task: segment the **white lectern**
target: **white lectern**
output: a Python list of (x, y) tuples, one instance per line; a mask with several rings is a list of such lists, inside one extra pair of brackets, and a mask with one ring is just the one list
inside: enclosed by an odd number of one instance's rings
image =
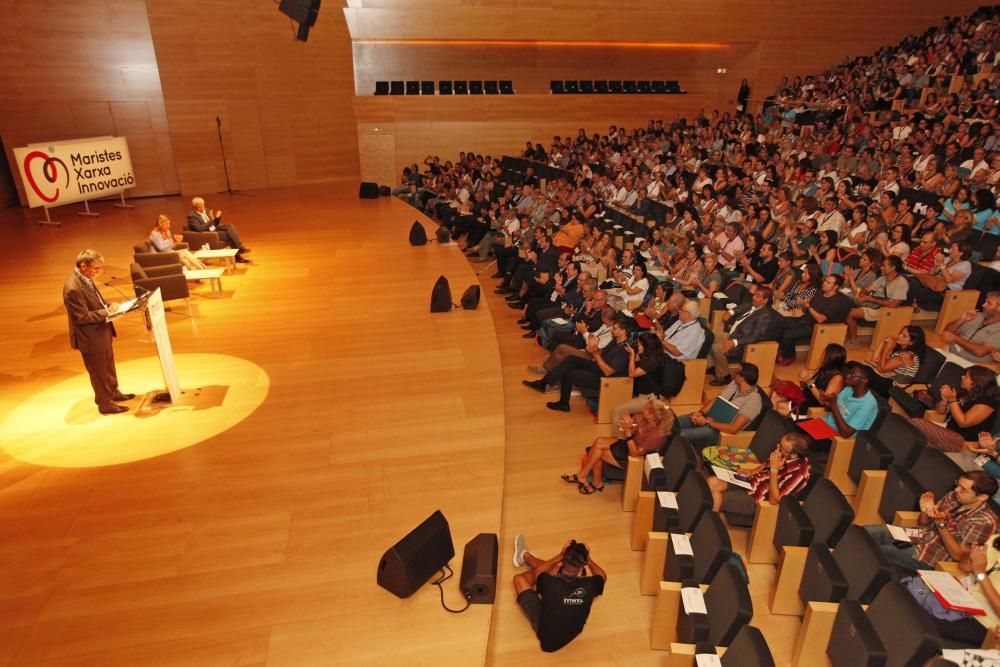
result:
[(161, 292), (159, 288), (152, 292), (147, 292), (133, 301), (125, 308), (108, 317), (108, 321), (113, 321), (132, 311), (144, 311), (157, 349), (162, 374), (167, 390), (156, 395), (153, 400), (157, 402), (165, 402), (168, 395), (170, 402), (177, 404), (180, 400), (182, 393), (177, 375), (165, 314)]

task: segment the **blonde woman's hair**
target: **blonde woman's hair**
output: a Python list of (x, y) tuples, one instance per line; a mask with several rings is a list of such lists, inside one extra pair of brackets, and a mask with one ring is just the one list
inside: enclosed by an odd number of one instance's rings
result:
[(662, 435), (667, 435), (672, 431), (675, 419), (675, 415), (666, 403), (659, 399), (650, 399), (646, 404), (651, 406), (653, 414), (653, 422), (658, 428)]

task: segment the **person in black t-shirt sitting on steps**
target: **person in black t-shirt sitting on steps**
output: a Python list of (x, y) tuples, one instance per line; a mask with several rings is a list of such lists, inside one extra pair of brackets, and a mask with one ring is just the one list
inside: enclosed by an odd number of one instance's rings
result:
[[(594, 598), (602, 594), (607, 576), (606, 572), (590, 559), (586, 545), (570, 540), (557, 556), (545, 561), (532, 554), (525, 545), (524, 535), (518, 534), (515, 539), (513, 563), (515, 567), (529, 566), (532, 570), (517, 574), (513, 581), (518, 595), (517, 601), (535, 631), (543, 651), (554, 652), (568, 644), (582, 631), (588, 617)], [(589, 577), (585, 571), (588, 564), (592, 572)]]

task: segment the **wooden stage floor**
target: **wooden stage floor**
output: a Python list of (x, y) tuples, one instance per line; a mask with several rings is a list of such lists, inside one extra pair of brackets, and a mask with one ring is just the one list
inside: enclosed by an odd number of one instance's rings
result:
[[(8, 323), (0, 354), (0, 665), (453, 665), (596, 664), (664, 664), (666, 655), (648, 650), (648, 628), (653, 599), (637, 593), (641, 553), (629, 550), (631, 516), (620, 512), (620, 486), (585, 498), (558, 478), (577, 466), (584, 446), (606, 430), (592, 424), (577, 401), (568, 415), (546, 410), (544, 398), (519, 384), (542, 355), (513, 322), (518, 315), (491, 293), (494, 282), (483, 276), (484, 298), (478, 311), (429, 314), (429, 292), (439, 273), (449, 276), (455, 301), (483, 265), (469, 263), (454, 245), (411, 248), (405, 239), (416, 212), (398, 200), (358, 201), (356, 186), (322, 185), (206, 197), (242, 232), (254, 262), (223, 278), (223, 293), (196, 286), (190, 316), (180, 304), (167, 316), (175, 354), (216, 356), (261, 369), (257, 380), (225, 378), (224, 362), (212, 383), (253, 384), (267, 395), (230, 424), (223, 405), (188, 421), (178, 414), (140, 419), (133, 414), (86, 419), (91, 394), (68, 398), (56, 389), (86, 380), (79, 354), (69, 349), (60, 289), (78, 250), (93, 246), (107, 257), (104, 279), (128, 292), (132, 244), (146, 237), (157, 213), (168, 213), (179, 230), (190, 206), (180, 197), (139, 200), (132, 212), (98, 203), (99, 219), (77, 218), (71, 207), (57, 210), (62, 228), (38, 227), (34, 211), (1, 212), (0, 313)], [(542, 654), (514, 600), (510, 546), (519, 531), (538, 554), (547, 557), (571, 537), (588, 543), (611, 579), (581, 638), (555, 655)], [(498, 603), (453, 616), (440, 609), (437, 590), (429, 585), (402, 601), (374, 584), (381, 553), (437, 508), (445, 512), (456, 545), (455, 578), (444, 585), (450, 606), (461, 603), (457, 582), (463, 545), (479, 532), (498, 532), (501, 539)], [(750, 567), (757, 618), (781, 663), (786, 665), (798, 619), (767, 619), (766, 594), (774, 567)], [(120, 366), (155, 356), (139, 319), (121, 324), (115, 352)], [(27, 436), (50, 447), (44, 459), (33, 459), (10, 442)], [(137, 393), (155, 389), (159, 379), (149, 372), (130, 375)], [(88, 456), (100, 446), (114, 450), (118, 459)], [(31, 402), (50, 406), (32, 421)]]

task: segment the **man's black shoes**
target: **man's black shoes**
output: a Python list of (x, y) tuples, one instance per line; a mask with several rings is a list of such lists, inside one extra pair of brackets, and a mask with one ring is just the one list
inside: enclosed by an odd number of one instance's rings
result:
[(550, 402), (546, 403), (546, 407), (551, 410), (565, 412), (569, 412), (570, 408), (569, 404), (558, 401), (556, 402)]
[(546, 384), (543, 378), (538, 380), (522, 380), (522, 384), (541, 393), (545, 393), (546, 388)]
[(115, 404), (104, 406), (99, 407), (100, 414), (106, 415), (123, 413), (128, 411), (127, 407)]

